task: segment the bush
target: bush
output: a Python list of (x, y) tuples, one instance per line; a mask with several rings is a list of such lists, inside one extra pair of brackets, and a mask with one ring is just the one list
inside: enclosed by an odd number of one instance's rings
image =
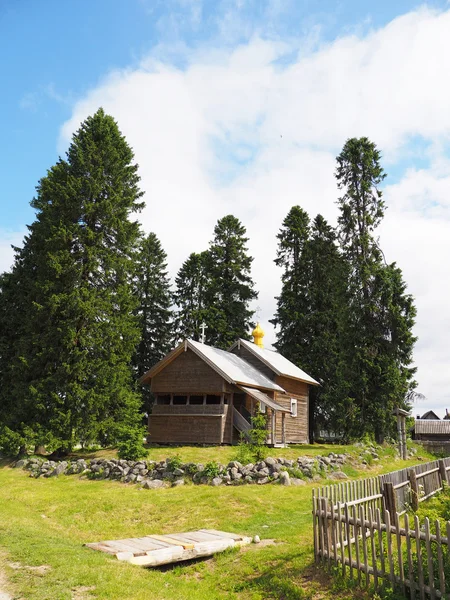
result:
[(203, 470), (202, 475), (212, 479), (216, 477), (220, 474), (221, 470), (221, 469), (217, 462), (213, 461), (212, 462), (208, 462)]
[(0, 453), (6, 456), (14, 456), (14, 457), (18, 455), (25, 442), (22, 436), (5, 426), (0, 431)]
[(148, 451), (145, 448), (143, 443), (144, 435), (144, 430), (141, 428), (133, 428), (122, 426), (118, 435), (118, 455), (120, 459), (130, 460), (135, 461), (144, 458), (148, 455)]
[(167, 466), (170, 471), (174, 471), (176, 469), (181, 469), (183, 465), (183, 463), (180, 455), (176, 454), (167, 461)]
[(235, 459), (242, 463), (246, 463), (263, 460), (266, 456), (268, 450), (266, 445), (267, 433), (267, 416), (258, 409), (256, 415), (252, 419), (252, 427), (247, 434), (247, 442), (241, 434), (241, 440), (239, 446), (238, 452)]

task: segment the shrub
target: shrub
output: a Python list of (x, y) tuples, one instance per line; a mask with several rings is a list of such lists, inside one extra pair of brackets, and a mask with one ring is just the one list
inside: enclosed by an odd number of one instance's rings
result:
[(180, 455), (176, 454), (167, 461), (167, 466), (170, 471), (174, 471), (176, 469), (181, 469), (183, 465), (183, 463)]
[(141, 428), (134, 428), (123, 426), (119, 429), (118, 440), (118, 455), (120, 459), (130, 460), (135, 461), (144, 458), (148, 455), (148, 451), (145, 448), (143, 443), (144, 435), (144, 430)]
[(24, 440), (22, 436), (5, 426), (0, 431), (0, 453), (6, 456), (17, 456), (24, 444)]
[(202, 474), (207, 477), (212, 479), (212, 478), (216, 477), (220, 474), (221, 470), (221, 469), (217, 462), (213, 461), (206, 464)]

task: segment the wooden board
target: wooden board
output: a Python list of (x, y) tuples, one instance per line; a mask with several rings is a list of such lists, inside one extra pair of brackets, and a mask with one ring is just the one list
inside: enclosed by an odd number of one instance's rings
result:
[(114, 555), (120, 560), (126, 561), (136, 565), (151, 567), (203, 557), (209, 556), (229, 548), (248, 544), (252, 542), (252, 538), (232, 533), (209, 529), (164, 535), (151, 535), (138, 538), (130, 538), (119, 540), (110, 540), (86, 544), (89, 548)]

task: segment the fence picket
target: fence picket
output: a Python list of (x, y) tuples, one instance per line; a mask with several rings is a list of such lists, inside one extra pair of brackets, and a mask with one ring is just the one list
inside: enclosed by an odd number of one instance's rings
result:
[(424, 526), (425, 524), (425, 543), (427, 558), (428, 575), (430, 592), (430, 596), (432, 600), (435, 600), (436, 596), (434, 580), (434, 575), (432, 555), (430, 536), (430, 529), (429, 520), (426, 516)]
[(373, 513), (371, 508), (369, 505), (368, 511), (369, 527), (371, 546), (372, 566), (374, 581), (374, 586), (376, 591), (378, 588), (378, 577), (377, 558), (375, 540), (375, 533), (373, 517)]
[(367, 548), (366, 524), (364, 506), (360, 504), (359, 510), (360, 508), (361, 533), (362, 535), (362, 545), (364, 561), (364, 568), (366, 585), (368, 588), (370, 581), (369, 566)]
[(415, 599), (415, 585), (413, 581), (413, 572), (412, 553), (410, 533), (409, 520), (408, 514), (405, 514), (404, 518), (405, 524), (405, 531), (406, 545), (408, 560), (408, 577), (410, 593), (410, 599), (413, 600)]
[(379, 509), (377, 509), (376, 513), (376, 520), (378, 535), (379, 546), (380, 552), (380, 558), (381, 574), (384, 579), (386, 574), (385, 565), (384, 549), (383, 540), (381, 522), (381, 514)]
[(342, 513), (341, 504), (339, 501), (337, 505), (338, 513), (339, 534), (340, 552), (341, 556), (342, 572), (343, 576), (345, 576), (346, 570), (345, 560), (344, 547), (344, 540), (342, 522)]
[(436, 520), (435, 525), (437, 548), (438, 569), (439, 573), (439, 590), (441, 593), (441, 598), (445, 598), (445, 576), (443, 559), (442, 546), (441, 533), (440, 528), (440, 524), (439, 520)]
[(415, 514), (414, 521), (414, 527), (416, 546), (416, 552), (418, 572), (419, 586), (419, 591), (421, 600), (425, 600), (424, 579), (423, 568), (421, 547), (420, 532), (420, 526), (418, 517)]
[(355, 552), (358, 583), (361, 584), (361, 567), (360, 558), (359, 543), (359, 539), (357, 517), (357, 512), (356, 507), (354, 504), (352, 507), (352, 514), (354, 525)]
[(344, 506), (345, 525), (347, 540), (347, 546), (349, 565), (349, 570), (350, 578), (353, 579), (353, 569), (352, 550), (351, 546), (352, 544), (351, 527), (350, 523), (348, 507), (347, 502)]

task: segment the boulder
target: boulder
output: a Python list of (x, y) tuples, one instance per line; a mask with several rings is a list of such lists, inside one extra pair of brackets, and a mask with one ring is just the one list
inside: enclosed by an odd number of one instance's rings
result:
[(291, 478), (290, 483), (291, 481), (291, 485), (296, 486), (302, 486), (306, 485), (306, 482), (303, 480), (299, 478)]
[(339, 480), (343, 480), (348, 479), (348, 477), (344, 472), (340, 471), (337, 471), (330, 473), (329, 476), (330, 479)]
[(164, 481), (156, 479), (154, 480), (146, 480), (143, 485), (144, 490), (145, 489), (156, 489), (165, 487)]
[(213, 486), (220, 486), (222, 483), (222, 478), (220, 477), (216, 477), (212, 479), (211, 484)]
[(291, 485), (290, 477), (288, 472), (286, 471), (281, 471), (280, 474), (279, 480), (282, 486), (283, 485), (287, 486)]

